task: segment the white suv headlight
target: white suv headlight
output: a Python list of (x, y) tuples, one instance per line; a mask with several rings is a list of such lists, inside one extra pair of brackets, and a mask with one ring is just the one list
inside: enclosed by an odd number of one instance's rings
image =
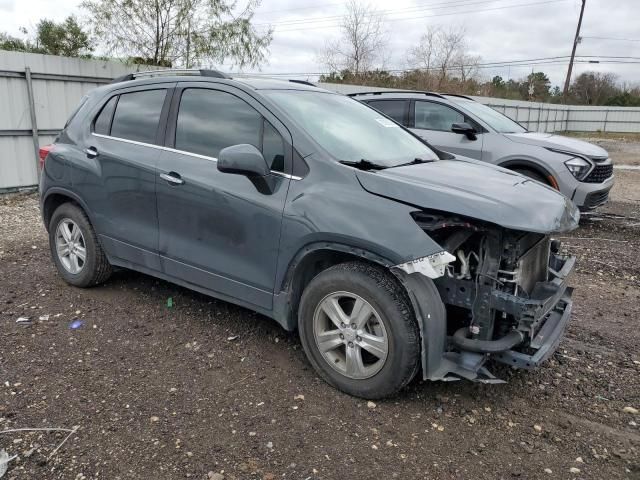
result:
[(582, 158), (576, 157), (571, 159), (564, 162), (569, 171), (573, 174), (574, 177), (580, 181), (584, 179), (592, 167), (591, 163)]

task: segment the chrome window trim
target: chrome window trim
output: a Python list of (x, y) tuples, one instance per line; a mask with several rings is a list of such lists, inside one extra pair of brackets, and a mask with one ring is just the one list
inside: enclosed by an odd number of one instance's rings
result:
[[(217, 162), (217, 158), (171, 148), (127, 139), (91, 132), (91, 135), (102, 138), (114, 140), (126, 143), (142, 146), (149, 147), (163, 151), (177, 153), (201, 159)], [(292, 175), (282, 172), (274, 170), (270, 170), (271, 174), (292, 180), (302, 180), (302, 177)]]

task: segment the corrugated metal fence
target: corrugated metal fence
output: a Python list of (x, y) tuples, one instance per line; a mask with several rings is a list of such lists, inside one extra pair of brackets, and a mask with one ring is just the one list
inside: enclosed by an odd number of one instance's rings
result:
[(147, 67), (108, 61), (87, 60), (46, 55), (1, 51), (0, 56), (0, 192), (36, 185), (38, 181), (38, 146), (50, 143), (61, 129), (83, 95), (98, 86), (107, 83), (118, 76)]
[[(39, 146), (50, 143), (59, 131), (84, 94), (96, 87), (124, 74), (153, 67), (132, 65), (111, 61), (88, 60), (27, 53), (0, 51), (0, 192), (37, 185), (39, 174), (37, 152)], [(567, 106), (480, 97), (475, 97), (479, 101), (489, 105), (515, 119), (531, 130), (544, 131), (597, 131), (640, 132), (640, 108), (587, 107)], [(385, 90), (380, 88), (335, 84), (320, 84), (325, 88), (343, 93), (370, 90)]]

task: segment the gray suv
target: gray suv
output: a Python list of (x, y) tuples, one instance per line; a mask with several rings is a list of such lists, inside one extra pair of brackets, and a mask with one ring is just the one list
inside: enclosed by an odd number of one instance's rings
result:
[(504, 169), (441, 152), (370, 107), (355, 100), (299, 82), (228, 77), (216, 71), (148, 72), (127, 76), (88, 94), (54, 144), (42, 148), (41, 208), (50, 243), (52, 258), (62, 279), (76, 287), (91, 287), (107, 280), (115, 267), (136, 270), (254, 310), (277, 321), (287, 331), (297, 330), (310, 363), (328, 383), (352, 395), (375, 399), (396, 393), (421, 370), (423, 379), (498, 382), (489, 367), (496, 361), (524, 370), (536, 367), (554, 352), (568, 323), (572, 304), (567, 278), (576, 260), (563, 254), (550, 234), (576, 228), (580, 214), (571, 202), (551, 188)]
[(606, 203), (613, 184), (613, 164), (606, 151), (600, 147), (584, 141), (546, 133), (531, 132), (501, 113), (466, 96), (454, 95), (444, 95), (428, 92), (384, 91), (350, 95), (372, 106), (411, 130), (434, 146), (445, 151), (483, 161), (510, 169), (547, 184), (560, 191), (573, 201), (582, 210), (591, 210)]

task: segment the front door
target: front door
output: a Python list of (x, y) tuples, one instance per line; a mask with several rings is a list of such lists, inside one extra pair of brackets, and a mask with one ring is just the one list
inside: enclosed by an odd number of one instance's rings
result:
[(415, 101), (414, 120), (414, 126), (411, 130), (432, 145), (447, 152), (480, 160), (482, 159), (483, 137), (481, 133), (477, 134), (475, 139), (469, 139), (466, 135), (455, 133), (451, 131), (452, 124), (456, 123), (471, 122), (462, 113), (446, 105), (440, 103), (427, 101)]
[[(157, 201), (159, 228), (159, 249), (163, 268), (166, 274), (214, 292), (223, 297), (234, 298), (266, 310), (271, 309), (284, 205), (290, 180), (291, 141), (287, 131), (274, 117), (244, 93), (231, 87), (214, 89), (191, 84), (175, 91), (167, 133), (167, 148), (160, 157), (158, 165)], [(217, 171), (216, 158), (221, 149), (235, 144), (253, 144), (262, 151), (272, 170), (271, 188), (266, 191), (246, 176)]]

